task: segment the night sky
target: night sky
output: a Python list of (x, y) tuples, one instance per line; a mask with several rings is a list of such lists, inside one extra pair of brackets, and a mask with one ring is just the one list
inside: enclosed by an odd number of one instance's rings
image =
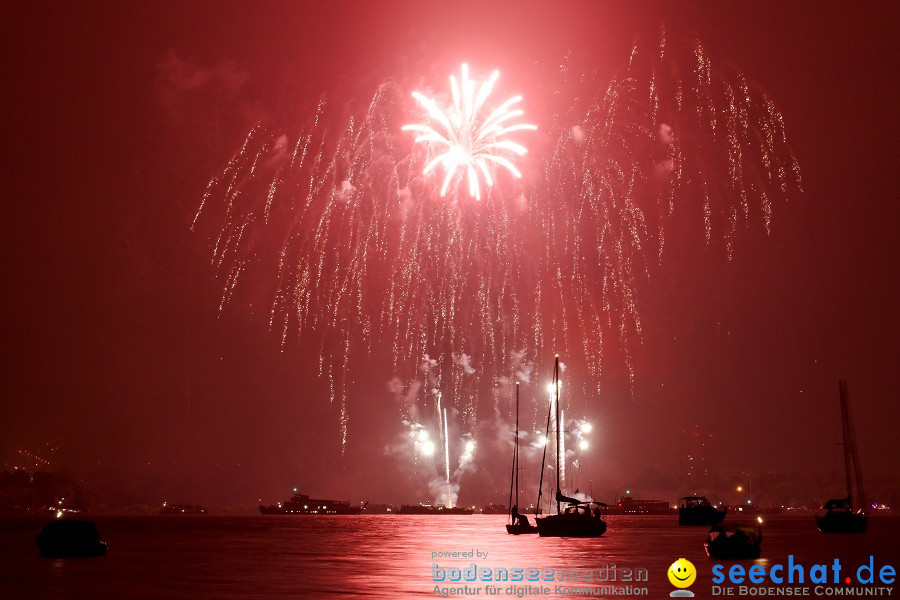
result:
[[(634, 352), (635, 384), (631, 391), (621, 356), (611, 349), (601, 394), (581, 404), (595, 427), (593, 451), (583, 462), (596, 497), (609, 501), (629, 487), (639, 495), (668, 489), (654, 471), (677, 478), (683, 431), (696, 425), (713, 435), (709, 465), (720, 476), (811, 473), (842, 482), (838, 379), (848, 379), (864, 476), (872, 489), (891, 490), (900, 479), (896, 437), (900, 284), (898, 276), (897, 79), (897, 2), (847, 3), (641, 3), (492, 3), (375, 2), (224, 4), (218, 2), (111, 4), (20, 3), (3, 8), (4, 206), (2, 224), (3, 386), (0, 427), (4, 467), (29, 466), (18, 450), (50, 456), (53, 466), (104, 490), (112, 503), (153, 505), (166, 499), (222, 506), (281, 500), (296, 485), (313, 494), (395, 503), (431, 499), (422, 479), (410, 476), (408, 463), (386, 451), (402, 434), (399, 411), (388, 388), (387, 347), (355, 360), (347, 451), (341, 456), (338, 415), (316, 373), (316, 347), (294, 340), (283, 349), (265, 325), (265, 311), (244, 305), (217, 312), (222, 288), (210, 265), (210, 233), (189, 229), (206, 185), (258, 122), (287, 131), (306, 121), (323, 93), (338, 105), (365, 102), (379, 82), (435, 80), (437, 86), (462, 61), (500, 69), (511, 88), (528, 88), (536, 65), (558, 65), (566, 59), (607, 78), (625, 63), (633, 42), (665, 26), (673, 46), (697, 33), (715, 64), (739, 69), (778, 104), (803, 174), (804, 193), (774, 203), (771, 235), (755, 220), (740, 229), (731, 261), (720, 243), (705, 244), (700, 214), (687, 208), (674, 216), (662, 261), (637, 286), (644, 333)], [(479, 440), (478, 471), (462, 482), (461, 502), (506, 501), (507, 445)], [(536, 357), (546, 375), (552, 356)], [(60, 447), (52, 456), (43, 450), (49, 441)]]

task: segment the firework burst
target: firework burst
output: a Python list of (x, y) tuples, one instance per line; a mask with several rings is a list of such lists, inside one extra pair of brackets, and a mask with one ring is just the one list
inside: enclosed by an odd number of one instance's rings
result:
[[(286, 347), (293, 339), (318, 350), (319, 372), (337, 409), (341, 444), (347, 444), (349, 425), (347, 398), (355, 355), (389, 354), (397, 380), (417, 390), (411, 404), (452, 407), (465, 431), (474, 429), (482, 395), (494, 399), (492, 409), (509, 408), (502, 383), (540, 375), (533, 361), (553, 350), (567, 356), (585, 376), (582, 393), (569, 395), (586, 403), (598, 390), (607, 343), (623, 347), (629, 376), (635, 376), (629, 349), (642, 335), (637, 286), (663, 257), (667, 219), (678, 210), (695, 212), (707, 241), (723, 239), (728, 257), (734, 252), (737, 228), (758, 214), (769, 231), (774, 203), (800, 190), (799, 171), (775, 105), (739, 73), (715, 70), (699, 42), (675, 56), (662, 34), (655, 45), (635, 47), (628, 62), (611, 81), (547, 73), (541, 78), (545, 97), (563, 101), (545, 121), (551, 145), (524, 186), (514, 161), (526, 150), (507, 135), (535, 128), (521, 122), (518, 96), (492, 107), (489, 103), (497, 72), (482, 83), (470, 79), (465, 66), (459, 81), (452, 77), (449, 108), (422, 94), (413, 95), (389, 83), (378, 88), (365, 109), (346, 119), (328, 111), (323, 100), (308, 125), (293, 135), (254, 128), (234, 156), (210, 182), (193, 226), (210, 232), (211, 262), (222, 283), (221, 312), (237, 300), (256, 307), (262, 296), (269, 326)], [(475, 203), (429, 201), (462, 193), (481, 200)], [(398, 127), (423, 108), (428, 123)], [(429, 440), (431, 452), (446, 458), (450, 451)], [(497, 185), (497, 172), (510, 173), (509, 185)], [(581, 412), (567, 401), (566, 415)]]
[(524, 114), (522, 110), (512, 108), (522, 100), (521, 96), (513, 96), (492, 110), (485, 109), (485, 105), (499, 76), (499, 71), (495, 70), (487, 80), (479, 85), (469, 77), (468, 65), (463, 63), (459, 83), (454, 75), (449, 76), (453, 102), (449, 109), (443, 111), (437, 101), (418, 92), (411, 94), (426, 112), (434, 126), (427, 124), (407, 124), (401, 129), (418, 134), (414, 141), (434, 147), (436, 154), (424, 167), (423, 175), (427, 175), (439, 165), (443, 166), (445, 173), (439, 196), (445, 197), (452, 181), (467, 178), (469, 196), (481, 199), (480, 179), (489, 189), (493, 184), (493, 174), (499, 166), (518, 179), (522, 175), (509, 156), (522, 156), (528, 152), (525, 147), (507, 138), (510, 133), (537, 129), (536, 125), (511, 122)]

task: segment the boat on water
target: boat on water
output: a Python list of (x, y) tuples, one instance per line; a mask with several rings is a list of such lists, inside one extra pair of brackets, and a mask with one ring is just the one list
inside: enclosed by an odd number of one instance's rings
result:
[(852, 498), (848, 497), (841, 499), (829, 499), (816, 513), (817, 528), (824, 533), (865, 533), (867, 526), (867, 515), (860, 509), (854, 509)]
[(528, 517), (519, 513), (518, 509), (519, 501), (519, 483), (518, 479), (519, 473), (519, 385), (517, 381), (516, 390), (516, 425), (514, 442), (513, 463), (511, 474), (510, 489), (510, 505), (515, 499), (515, 503), (509, 513), (510, 521), (506, 526), (507, 533), (513, 535), (531, 534), (538, 533), (537, 527), (529, 522)]
[(99, 533), (93, 522), (82, 520), (73, 520), (63, 519), (49, 522), (45, 525), (37, 536), (37, 543), (41, 556), (57, 558), (78, 557), (103, 556), (107, 554), (107, 544), (102, 541)]
[(735, 523), (713, 525), (708, 534), (704, 547), (708, 557), (715, 559), (733, 560), (738, 559), (758, 559), (761, 554), (762, 531), (759, 522), (755, 525)]
[(679, 499), (679, 525), (688, 526), (709, 526), (721, 523), (724, 519), (727, 512), (727, 507), (723, 510), (716, 509), (706, 497), (700, 496), (687, 496)]
[(857, 450), (855, 435), (849, 404), (849, 397), (846, 381), (839, 381), (840, 400), (842, 419), (842, 432), (847, 494), (845, 498), (829, 499), (815, 514), (817, 528), (823, 533), (865, 533), (867, 525), (867, 520), (865, 494)]
[(165, 501), (158, 514), (162, 515), (199, 515), (208, 513), (208, 509), (200, 505), (176, 504), (169, 504)]
[(635, 499), (630, 496), (624, 496), (611, 505), (606, 508), (606, 514), (627, 515), (668, 515), (675, 514), (676, 509), (671, 506), (669, 502), (658, 500), (645, 500)]
[(603, 510), (606, 504), (598, 502), (584, 502), (569, 498), (557, 492), (557, 503), (567, 503), (560, 513), (537, 519), (539, 537), (600, 537), (607, 531), (607, 525), (603, 517)]
[(432, 504), (420, 504), (416, 505), (401, 505), (400, 514), (429, 515), (472, 515), (475, 510), (471, 508), (455, 507), (450, 507), (440, 504), (430, 505)]
[[(607, 531), (607, 525), (603, 517), (602, 510), (605, 504), (592, 501), (584, 501), (565, 496), (561, 491), (560, 464), (563, 459), (560, 455), (560, 403), (559, 358), (557, 354), (555, 362), (552, 389), (552, 403), (548, 412), (547, 429), (545, 436), (549, 440), (550, 426), (550, 417), (555, 411), (555, 424), (556, 442), (555, 446), (556, 462), (556, 489), (555, 496), (557, 512), (540, 518), (536, 517), (538, 532), (540, 537), (600, 537)], [(541, 482), (538, 489), (542, 489), (544, 463), (542, 460)], [(541, 490), (539, 492), (537, 507), (540, 507)], [(546, 444), (543, 457), (546, 459)]]
[(288, 515), (292, 514), (307, 515), (353, 515), (360, 514), (366, 505), (352, 506), (349, 501), (311, 498), (307, 495), (299, 493), (295, 487), (292, 497), (285, 501), (274, 505), (260, 505), (259, 509), (262, 514), (269, 515)]

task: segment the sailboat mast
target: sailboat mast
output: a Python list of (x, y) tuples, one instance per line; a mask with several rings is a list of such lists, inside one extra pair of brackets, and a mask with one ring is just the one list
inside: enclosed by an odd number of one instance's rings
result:
[(850, 419), (850, 424), (852, 459), (856, 483), (856, 492), (859, 505), (863, 513), (866, 513), (868, 509), (868, 503), (859, 460), (858, 447), (856, 442), (855, 431), (848, 403), (848, 416)]
[(519, 449), (519, 381), (516, 384), (516, 427), (515, 450), (514, 458), (515, 466), (515, 494), (516, 506), (518, 506), (519, 498), (519, 467), (518, 463)]
[(847, 496), (852, 507), (852, 490), (850, 444), (851, 444), (849, 428), (849, 419), (847, 401), (847, 392), (846, 381), (841, 380), (839, 383), (840, 399), (842, 419), (842, 436), (844, 455)]
[(560, 409), (559, 386), (559, 362), (558, 355), (556, 355), (554, 371), (554, 392), (555, 406), (556, 428), (556, 476), (557, 480), (556, 485), (557, 514), (560, 514), (560, 510), (561, 506), (559, 498), (561, 493), (560, 486), (561, 481), (560, 474)]
[(540, 478), (539, 479), (539, 491), (536, 506), (536, 516), (540, 511), (543, 486), (543, 478), (545, 469), (546, 461), (547, 447), (549, 443), (549, 436), (551, 417), (553, 406), (552, 397), (551, 402), (548, 408), (548, 413), (544, 439)]
[[(515, 478), (517, 474), (518, 456), (517, 458), (518, 450), (518, 381), (517, 383), (516, 393), (517, 397), (517, 409), (516, 428), (514, 442), (514, 450), (511, 471), (510, 485), (508, 505), (511, 510), (513, 495), (513, 488), (514, 482), (517, 487), (517, 482)], [(510, 509), (509, 513), (511, 524), (516, 524), (512, 522), (512, 513)], [(518, 503), (518, 498), (516, 495), (516, 506)]]
[(840, 386), (842, 413), (842, 420), (844, 424), (845, 464), (848, 490), (848, 497), (851, 497), (851, 506), (853, 505), (852, 498), (852, 484), (855, 480), (856, 487), (855, 492), (856, 502), (863, 512), (866, 512), (867, 502), (861, 471), (853, 423), (849, 403), (849, 395), (846, 381), (842, 380)]

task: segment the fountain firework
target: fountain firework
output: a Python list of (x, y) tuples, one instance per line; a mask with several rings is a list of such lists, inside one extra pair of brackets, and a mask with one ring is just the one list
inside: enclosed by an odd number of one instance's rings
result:
[[(664, 255), (666, 221), (676, 210), (698, 207), (706, 240), (723, 239), (728, 257), (733, 254), (738, 226), (758, 216), (769, 231), (774, 203), (800, 191), (800, 173), (775, 104), (740, 73), (716, 70), (698, 41), (681, 53), (670, 52), (663, 31), (656, 44), (635, 46), (626, 65), (606, 83), (565, 69), (540, 78), (547, 98), (570, 98), (551, 116), (538, 120), (551, 145), (528, 163), (539, 167), (526, 172), (512, 162), (525, 148), (505, 137), (515, 130), (525, 137), (534, 126), (507, 123), (520, 116), (518, 95), (498, 106), (489, 102), (497, 74), (479, 88), (466, 70), (450, 96), (417, 94), (388, 83), (380, 85), (363, 111), (343, 120), (321, 101), (309, 125), (292, 136), (255, 127), (225, 167), (210, 180), (193, 225), (212, 224), (212, 264), (222, 283), (221, 311), (239, 294), (246, 271), (272, 272), (267, 323), (286, 347), (295, 338), (319, 348), (319, 374), (327, 381), (331, 401), (338, 409), (341, 444), (348, 442), (347, 396), (354, 352), (390, 351), (396, 376), (404, 383), (418, 379), (424, 358), (437, 383), (424, 385), (417, 401), (424, 406), (435, 387), (458, 412), (464, 427), (477, 422), (479, 390), (516, 380), (524, 363), (551, 349), (580, 362), (596, 385), (601, 381), (604, 347), (610, 340), (624, 350), (630, 379), (635, 376), (629, 348), (640, 341), (642, 331), (635, 286)], [(415, 120), (424, 107), (431, 123), (406, 127), (417, 135), (417, 144), (400, 125)]]

